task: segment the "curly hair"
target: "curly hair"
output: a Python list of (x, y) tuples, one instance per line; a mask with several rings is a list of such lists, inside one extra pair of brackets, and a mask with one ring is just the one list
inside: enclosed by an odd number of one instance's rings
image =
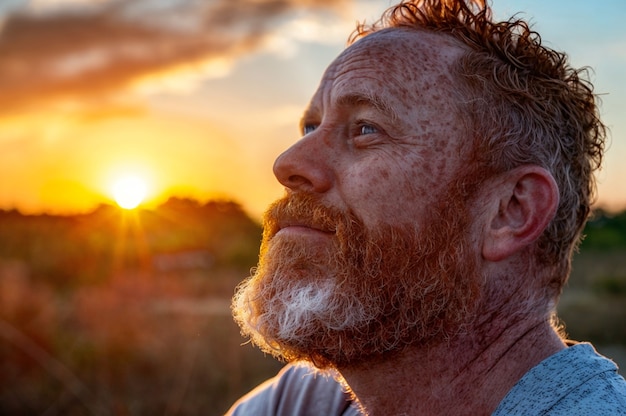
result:
[(388, 28), (401, 28), (433, 31), (450, 35), (466, 46), (467, 52), (455, 64), (453, 70), (460, 81), (460, 112), (467, 123), (473, 137), (476, 162), (496, 173), (529, 164), (541, 166), (552, 174), (559, 188), (559, 205), (555, 216), (535, 245), (534, 252), (535, 264), (547, 268), (546, 296), (557, 298), (570, 272), (572, 254), (581, 240), (581, 232), (589, 215), (596, 191), (595, 171), (601, 167), (607, 130), (599, 118), (598, 99), (589, 80), (587, 68), (577, 69), (571, 66), (566, 55), (544, 46), (538, 33), (532, 30), (526, 22), (514, 16), (507, 21), (493, 22), (490, 6), (482, 0), (406, 0), (386, 11), (378, 21), (370, 25), (360, 24), (350, 38), (349, 43), (376, 31)]

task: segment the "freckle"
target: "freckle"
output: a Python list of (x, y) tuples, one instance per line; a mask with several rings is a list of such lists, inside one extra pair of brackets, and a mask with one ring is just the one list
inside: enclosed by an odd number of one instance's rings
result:
[(440, 74), (437, 78), (437, 82), (441, 84), (447, 84), (449, 82), (446, 76)]
[(445, 144), (444, 140), (439, 140), (435, 142), (434, 146), (435, 150), (439, 153), (441, 153), (443, 152), (445, 148)]
[(424, 163), (424, 161), (427, 161), (433, 158), (434, 154), (434, 150), (431, 148), (425, 147), (427, 148), (424, 148), (420, 149), (421, 160), (414, 163), (419, 164)]
[(380, 172), (380, 176), (384, 179), (389, 179), (390, 175), (388, 170), (381, 170)]
[(432, 169), (432, 165), (429, 161), (425, 161), (422, 163), (417, 163), (412, 167), (416, 170), (419, 170), (423, 172), (427, 175), (431, 175), (433, 173)]

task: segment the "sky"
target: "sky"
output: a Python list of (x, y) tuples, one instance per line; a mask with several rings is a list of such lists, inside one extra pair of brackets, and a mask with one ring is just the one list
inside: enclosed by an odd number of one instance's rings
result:
[[(200, 199), (229, 198), (241, 203), (253, 217), (260, 217), (266, 205), (284, 193), (272, 173), (273, 159), (299, 138), (298, 121), (326, 66), (341, 52), (357, 21), (373, 21), (393, 2), (386, 0), (0, 0), (0, 208), (32, 213), (48, 212), (68, 214), (88, 211), (102, 203), (112, 203), (112, 187), (117, 178), (133, 174), (146, 182), (147, 204), (157, 204), (172, 196)], [(494, 16), (503, 19), (518, 12), (532, 23), (547, 45), (567, 52), (575, 66), (590, 66), (592, 79), (602, 99), (601, 115), (611, 131), (611, 142), (599, 180), (599, 204), (613, 210), (626, 208), (626, 84), (623, 80), (626, 70), (626, 2), (619, 0), (493, 0)]]

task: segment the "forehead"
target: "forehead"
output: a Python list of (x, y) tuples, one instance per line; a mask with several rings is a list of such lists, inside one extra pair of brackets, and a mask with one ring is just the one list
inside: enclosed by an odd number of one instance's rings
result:
[(382, 93), (400, 100), (405, 104), (414, 103), (429, 94), (451, 94), (454, 89), (453, 85), (455, 81), (452, 76), (451, 67), (464, 51), (450, 36), (419, 30), (397, 29), (387, 29), (369, 35), (359, 40), (344, 51), (329, 67), (323, 77), (320, 87), (314, 99), (327, 101), (357, 89), (367, 95), (378, 95)]

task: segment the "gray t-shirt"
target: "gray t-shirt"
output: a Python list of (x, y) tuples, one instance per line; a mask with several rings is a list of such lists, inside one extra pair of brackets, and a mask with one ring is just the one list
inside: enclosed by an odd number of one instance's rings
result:
[(626, 381), (617, 372), (617, 366), (613, 362), (598, 354), (590, 344), (580, 343), (560, 351), (544, 360), (524, 375), (514, 386), (504, 398), (492, 416), (519, 415), (548, 415), (552, 416), (579, 415), (626, 415)]
[[(626, 415), (626, 381), (618, 374), (616, 365), (611, 361), (597, 354), (590, 344), (582, 343), (567, 348), (549, 357), (533, 368), (521, 378), (500, 403), (493, 416), (532, 415), (568, 416), (573, 415)], [(321, 376), (307, 364), (287, 365), (277, 376), (263, 384), (235, 403), (226, 415), (233, 416), (288, 416), (357, 416), (361, 414), (348, 396), (333, 378)]]

